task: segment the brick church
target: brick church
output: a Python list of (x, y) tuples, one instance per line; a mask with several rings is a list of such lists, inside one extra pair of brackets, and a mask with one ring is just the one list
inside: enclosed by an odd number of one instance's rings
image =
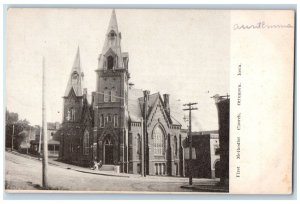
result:
[(97, 79), (96, 82), (96, 91), (89, 95), (84, 85), (84, 76), (80, 59), (80, 52), (78, 47), (77, 52), (63, 99), (63, 116), (62, 127), (60, 131), (61, 145), (59, 159), (65, 162), (85, 166), (89, 166), (93, 160), (103, 161), (103, 167), (108, 166), (119, 166), (121, 172), (137, 174), (144, 173), (148, 175), (183, 175), (184, 168), (182, 142), (187, 136), (187, 128), (183, 120), (184, 114), (181, 106), (178, 101), (170, 101), (170, 95), (157, 93), (150, 94), (147, 90), (134, 89), (129, 82), (130, 77), (129, 68), (129, 54), (121, 51), (121, 34), (119, 31), (115, 12), (113, 9), (102, 51), (98, 58), (98, 66), (96, 70)]

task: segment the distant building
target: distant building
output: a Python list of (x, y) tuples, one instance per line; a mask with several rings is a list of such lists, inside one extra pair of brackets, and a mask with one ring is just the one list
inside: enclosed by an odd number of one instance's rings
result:
[[(63, 98), (63, 121), (61, 131), (61, 138), (60, 159), (63, 161), (85, 166), (90, 165), (93, 160), (102, 160), (104, 166), (119, 166), (122, 172), (127, 173), (140, 174), (142, 171), (149, 175), (183, 175), (183, 161), (182, 142), (186, 137), (186, 126), (183, 120), (184, 114), (182, 110), (182, 105), (174, 101), (170, 100), (170, 95), (157, 93), (150, 94), (150, 92), (132, 88), (129, 82), (130, 75), (129, 70), (129, 54), (121, 51), (121, 34), (119, 31), (115, 11), (113, 11), (111, 16), (102, 51), (98, 58), (98, 67), (96, 70), (96, 91), (89, 95), (84, 87), (84, 76), (81, 65), (79, 49), (78, 49)], [(144, 170), (142, 167), (144, 162)]]
[[(219, 138), (218, 131), (204, 131), (200, 132), (192, 132), (192, 176), (198, 178), (220, 178), (220, 159)], [(185, 170), (185, 175), (187, 178), (190, 174), (189, 167), (190, 160), (189, 155), (189, 143), (188, 138), (184, 141), (184, 148)]]
[[(59, 135), (57, 132), (60, 128), (61, 127), (60, 123), (56, 122), (48, 122), (47, 125), (47, 131), (48, 149), (48, 153), (49, 157), (58, 157), (59, 153), (60, 140)], [(39, 152), (39, 147), (40, 141), (41, 139), (41, 146), (40, 150), (42, 155), (43, 145), (43, 136), (40, 138), (41, 131), (40, 127), (36, 127), (38, 128), (35, 128), (35, 139), (30, 142), (30, 152), (34, 154), (38, 154)]]
[(35, 139), (36, 128), (29, 126), (29, 127), (25, 129), (19, 133), (17, 139), (17, 143), (19, 146), (17, 147), (18, 151), (23, 152), (29, 153), (28, 152), (30, 148), (30, 142)]

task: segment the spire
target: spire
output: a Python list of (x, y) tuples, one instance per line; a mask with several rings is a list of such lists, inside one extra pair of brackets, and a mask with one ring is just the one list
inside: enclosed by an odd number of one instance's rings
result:
[(68, 97), (70, 93), (71, 90), (73, 89), (76, 96), (82, 96), (83, 90), (82, 92), (83, 86), (83, 79), (84, 75), (82, 71), (81, 71), (80, 52), (79, 46), (78, 46), (76, 55), (74, 61), (73, 66), (70, 73), (68, 82), (67, 87), (65, 91), (64, 97)]
[(106, 36), (101, 55), (99, 61), (99, 66), (98, 64), (99, 69), (105, 69), (105, 63), (106, 59), (108, 56), (112, 56), (115, 60), (114, 65), (114, 69), (124, 69), (123, 52), (122, 54), (121, 47), (121, 34), (118, 30), (118, 27), (116, 13), (114, 9), (113, 9), (109, 23), (107, 31)]
[(75, 70), (79, 69), (80, 72), (80, 65), (81, 67), (80, 62), (80, 50), (78, 45), (77, 50), (77, 51), (75, 59), (73, 65), (73, 69), (77, 69)]
[(116, 16), (115, 9), (113, 9), (110, 20), (107, 32), (107, 34), (112, 30), (114, 30), (118, 35), (118, 27), (117, 20)]

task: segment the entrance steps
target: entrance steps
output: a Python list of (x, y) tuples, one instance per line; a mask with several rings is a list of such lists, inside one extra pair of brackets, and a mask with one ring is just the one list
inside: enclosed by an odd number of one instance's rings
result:
[(105, 171), (115, 171), (115, 165), (102, 165), (102, 167), (98, 170)]

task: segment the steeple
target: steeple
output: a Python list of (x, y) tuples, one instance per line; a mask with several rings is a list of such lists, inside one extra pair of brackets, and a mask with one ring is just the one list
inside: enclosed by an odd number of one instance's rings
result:
[(77, 51), (71, 71), (68, 82), (65, 92), (64, 97), (68, 97), (72, 89), (74, 90), (75, 96), (82, 96), (83, 92), (83, 81), (84, 75), (82, 71), (81, 71), (80, 52), (79, 47), (78, 45)]
[(116, 16), (115, 9), (113, 9), (110, 20), (107, 32), (107, 34), (112, 30), (114, 30), (117, 34), (118, 32), (118, 27), (117, 20)]
[(106, 34), (106, 36), (104, 44), (102, 49), (102, 53), (100, 54), (99, 59), (98, 69), (106, 69), (110, 70), (121, 69), (127, 68), (128, 54), (126, 53), (122, 53), (121, 48), (121, 34), (118, 29), (117, 19), (116, 15), (115, 10), (113, 10), (111, 16)]

